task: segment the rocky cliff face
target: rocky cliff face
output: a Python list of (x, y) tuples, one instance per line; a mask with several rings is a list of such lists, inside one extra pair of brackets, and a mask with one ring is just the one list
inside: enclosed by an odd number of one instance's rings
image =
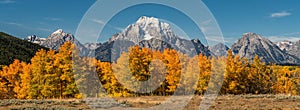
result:
[(278, 42), (275, 44), (279, 47), (280, 47), (281, 50), (300, 59), (300, 40), (295, 42), (290, 42), (292, 41), (284, 40), (286, 41)]
[(65, 43), (67, 42), (71, 42), (75, 44), (76, 48), (79, 50), (81, 55), (86, 56), (90, 54), (90, 50), (88, 49), (76, 39), (73, 35), (69, 33), (65, 33), (62, 29), (58, 29), (58, 30), (54, 32), (45, 39), (46, 40), (39, 45), (41, 45), (48, 48), (58, 51), (61, 46)]
[(35, 43), (40, 45), (47, 40), (45, 39), (47, 38), (41, 38), (35, 35), (31, 35), (33, 36), (28, 36), (23, 40), (25, 40), (29, 42)]
[(283, 51), (275, 44), (269, 40), (265, 38), (264, 38), (260, 35), (253, 33), (245, 33), (242, 38), (241, 38), (235, 43), (231, 46), (231, 48), (234, 54), (237, 55), (251, 59), (253, 59), (255, 55), (258, 55), (261, 59), (262, 57), (262, 61), (269, 63), (286, 64), (294, 64), (299, 63), (299, 59)]
[(209, 48), (212, 53), (217, 56), (227, 56), (227, 52), (229, 49), (229, 47), (222, 43), (219, 43)]
[(140, 46), (149, 48), (157, 50), (163, 50), (166, 48), (170, 48), (175, 49), (183, 53), (191, 55), (195, 55), (199, 53), (201, 53), (205, 55), (210, 56), (211, 54), (208, 48), (209, 47), (204, 46), (198, 39), (191, 40), (183, 39), (177, 36), (172, 30), (169, 24), (164, 22), (159, 21), (159, 19), (151, 17), (146, 17), (144, 16), (139, 18), (136, 22), (136, 23), (130, 25), (123, 31), (122, 32), (115, 35), (110, 39), (110, 42), (117, 40), (123, 40), (130, 41), (136, 45), (140, 45)]
[(98, 48), (101, 47), (102, 44), (100, 43), (86, 43), (82, 45), (84, 45), (84, 47), (86, 47), (87, 49), (94, 50)]

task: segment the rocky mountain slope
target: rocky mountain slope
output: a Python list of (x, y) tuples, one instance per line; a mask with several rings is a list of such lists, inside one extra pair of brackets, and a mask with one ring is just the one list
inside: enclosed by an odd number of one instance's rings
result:
[(229, 49), (230, 48), (223, 43), (219, 43), (209, 48), (212, 53), (217, 56), (226, 56), (227, 54), (227, 52)]
[(239, 56), (248, 58), (249, 59), (253, 59), (255, 55), (259, 55), (258, 56), (263, 59), (261, 60), (268, 63), (287, 64), (299, 64), (299, 58), (298, 58), (283, 51), (275, 44), (269, 40), (265, 38), (262, 37), (262, 36), (255, 33), (245, 33), (238, 41), (231, 46), (231, 48), (234, 54)]
[(280, 47), (281, 50), (285, 52), (291, 54), (289, 55), (293, 55), (299, 58), (300, 58), (300, 40), (299, 40), (295, 42), (293, 42), (285, 40), (286, 41), (278, 42), (275, 44), (279, 47)]
[(41, 42), (41, 45), (54, 50), (58, 50), (60, 46), (64, 44), (66, 42), (70, 41), (74, 43), (76, 45), (81, 47), (85, 47), (77, 40), (76, 39), (73, 35), (69, 33), (65, 33), (62, 29), (58, 29), (58, 30), (54, 32), (50, 35), (46, 39), (42, 44)]
[[(183, 39), (177, 36), (172, 30), (169, 24), (164, 22), (162, 22), (158, 19), (156, 18), (143, 16), (139, 18), (136, 22), (136, 23), (130, 25), (123, 31), (117, 34), (113, 35), (111, 39), (107, 42), (105, 44), (109, 45), (113, 48), (118, 48), (114, 50), (120, 50), (119, 46), (120, 47), (125, 49), (120, 49), (126, 51), (128, 48), (128, 46), (139, 45), (139, 46), (162, 51), (167, 48), (175, 49), (183, 53), (191, 55), (195, 55), (201, 53), (208, 56), (211, 56), (211, 52), (209, 51), (208, 47), (204, 46), (198, 39), (191, 40)], [(105, 55), (101, 55), (101, 52), (97, 52), (97, 51), (105, 49), (105, 45), (101, 45), (98, 50), (97, 48), (95, 52), (100, 54), (96, 54), (97, 58), (104, 58), (104, 59), (100, 59), (106, 61), (110, 58), (106, 59), (105, 58), (106, 53)], [(124, 44), (127, 43), (129, 44)]]
[(48, 48), (58, 51), (60, 46), (61, 46), (65, 43), (69, 41), (75, 44), (76, 48), (79, 50), (81, 55), (86, 56), (90, 54), (90, 50), (87, 48), (76, 39), (72, 34), (64, 32), (62, 29), (58, 29), (58, 30), (49, 35), (46, 39), (45, 37), (45, 41), (40, 44), (41, 45)]

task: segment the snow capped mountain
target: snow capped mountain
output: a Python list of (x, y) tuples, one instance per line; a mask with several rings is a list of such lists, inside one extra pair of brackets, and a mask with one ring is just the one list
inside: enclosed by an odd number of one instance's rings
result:
[(287, 51), (291, 49), (293, 47), (294, 43), (290, 41), (286, 40), (285, 40), (281, 42), (277, 42), (276, 45), (282, 50)]
[(280, 47), (281, 50), (285, 52), (295, 56), (299, 58), (300, 58), (300, 40), (296, 42), (288, 41), (289, 40), (285, 40), (281, 42), (277, 42), (276, 44), (279, 48)]
[(300, 64), (299, 59), (283, 51), (275, 44), (269, 40), (265, 38), (264, 39), (261, 35), (254, 33), (245, 33), (242, 38), (241, 38), (235, 43), (231, 46), (231, 48), (234, 54), (237, 55), (251, 59), (253, 59), (255, 55), (258, 55), (261, 59), (262, 57), (262, 61), (269, 63), (286, 64)]
[(76, 45), (78, 44), (79, 45), (83, 45), (78, 42), (80, 41), (77, 41), (73, 35), (69, 33), (65, 33), (62, 29), (58, 29), (58, 30), (54, 32), (49, 36), (48, 37), (47, 39), (46, 37), (45, 43), (44, 41), (41, 45), (54, 50), (58, 50), (60, 46), (64, 44), (65, 42), (70, 41), (76, 44)]
[[(149, 48), (155, 49), (162, 50), (167, 47), (166, 46), (166, 45), (159, 48), (154, 44), (159, 44), (168, 43), (168, 45), (174, 49), (178, 50), (184, 53), (191, 55), (197, 54), (200, 52), (203, 54), (210, 56), (210, 52), (207, 47), (204, 46), (200, 41), (194, 42), (190, 40), (180, 38), (173, 32), (169, 24), (164, 22), (161, 22), (158, 18), (142, 16), (136, 22), (136, 23), (130, 25), (123, 31), (122, 32), (115, 35), (110, 39), (110, 43), (112, 41), (121, 40), (125, 40), (133, 42), (135, 45), (139, 45), (146, 46)], [(162, 43), (157, 43), (159, 42), (164, 42)], [(150, 47), (152, 46), (156, 48), (154, 48)], [(155, 39), (157, 40), (152, 40)], [(145, 43), (147, 44), (142, 44)]]
[[(60, 46), (64, 44), (65, 42), (70, 41), (75, 44), (80, 51), (82, 55), (90, 55), (95, 54), (95, 56), (98, 60), (112, 62), (117, 60), (122, 52), (127, 51), (129, 47), (137, 45), (141, 47), (149, 48), (153, 50), (157, 50), (162, 51), (167, 48), (176, 50), (191, 56), (196, 55), (200, 53), (207, 56), (222, 56), (227, 55), (227, 50), (229, 49), (226, 45), (222, 44), (218, 44), (212, 47), (208, 47), (202, 44), (199, 39), (195, 39), (189, 40), (178, 37), (172, 30), (169, 24), (161, 21), (158, 18), (142, 16), (135, 23), (130, 25), (121, 32), (112, 36), (107, 42), (101, 43), (91, 43), (81, 44), (72, 34), (64, 32), (61, 28), (51, 34), (48, 38), (40, 38), (34, 35), (32, 36), (28, 36), (25, 40), (39, 44), (43, 46), (54, 50), (58, 50)], [(300, 64), (300, 40), (296, 42), (285, 41), (281, 42), (274, 43), (258, 34), (249, 32), (242, 35), (242, 37), (235, 43), (231, 47), (231, 49), (235, 55), (238, 55), (242, 57), (245, 57), (252, 60), (256, 54), (265, 62), (269, 63), (286, 64)]]
[(88, 49), (93, 50), (94, 50), (98, 48), (103, 44), (100, 43), (87, 43), (83, 44), (84, 46), (85, 47)]
[(160, 22), (158, 18), (150, 17), (143, 16), (138, 19), (135, 24), (130, 25), (122, 32), (113, 36), (111, 40), (121, 39), (126, 40), (124, 39), (137, 43), (143, 40), (149, 40), (153, 38), (162, 40), (166, 42), (176, 43), (175, 42), (175, 40), (177, 37), (171, 29), (170, 25), (168, 23)]
[(41, 38), (35, 35), (31, 35), (33, 36), (29, 36), (26, 38), (23, 39), (26, 40), (26, 41), (38, 44), (41, 44), (46, 41), (46, 38)]
[(288, 53), (297, 57), (300, 59), (300, 40), (296, 41), (298, 42), (295, 42), (292, 48), (292, 50), (291, 48), (289, 52), (288, 50)]
[(67, 34), (65, 33), (64, 33), (62, 29), (58, 29), (58, 30), (52, 33), (53, 34)]
[(65, 43), (69, 41), (73, 43), (74, 45), (75, 43), (76, 49), (77, 47), (81, 54), (81, 55), (85, 56), (90, 54), (90, 53), (89, 49), (88, 49), (75, 38), (72, 34), (64, 32), (62, 29), (58, 29), (58, 30), (49, 35), (44, 42), (39, 45), (43, 45), (42, 46), (58, 51), (56, 50), (59, 50), (59, 46), (60, 47)]

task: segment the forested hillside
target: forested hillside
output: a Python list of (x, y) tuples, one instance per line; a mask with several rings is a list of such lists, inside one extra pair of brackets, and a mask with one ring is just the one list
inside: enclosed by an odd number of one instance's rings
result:
[(46, 48), (41, 46), (37, 44), (34, 44), (18, 38), (12, 36), (2, 32), (0, 32), (0, 67), (1, 69), (1, 65), (7, 65), (11, 64), (14, 60), (14, 59), (18, 59), (25, 62), (29, 62), (38, 50), (42, 48), (47, 50)]

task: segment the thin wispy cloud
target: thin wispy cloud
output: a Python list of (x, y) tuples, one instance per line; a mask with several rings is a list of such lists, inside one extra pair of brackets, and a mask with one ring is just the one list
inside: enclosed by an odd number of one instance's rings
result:
[(28, 30), (41, 31), (48, 32), (52, 32), (52, 30), (45, 28), (37, 27), (39, 28), (31, 27), (30, 27), (25, 24), (23, 24), (15, 22), (0, 22), (0, 24), (8, 25), (12, 26), (16, 28), (27, 29)]
[(103, 25), (105, 24), (104, 21), (96, 19), (92, 19), (93, 22)]
[[(108, 24), (106, 24), (108, 27), (115, 29), (119, 31), (123, 31), (123, 28), (115, 26)], [(101, 25), (105, 25), (105, 23), (103, 20), (95, 19), (90, 20)]]
[(53, 21), (62, 21), (64, 19), (58, 18), (47, 17), (44, 19), (48, 20)]
[(207, 25), (211, 23), (212, 21), (213, 23), (213, 19), (209, 19), (204, 21), (200, 24), (205, 25)]
[(265, 37), (271, 40), (271, 41), (276, 42), (287, 40), (294, 42), (300, 40), (300, 37), (292, 36), (267, 36)]
[(221, 40), (219, 36), (208, 36), (210, 37), (205, 37), (206, 40), (214, 42), (221, 42), (222, 44), (223, 39), (225, 43), (234, 43), (231, 41), (234, 41), (234, 38), (231, 38), (225, 37), (222, 39)]
[(286, 11), (283, 11), (279, 12), (273, 13), (269, 16), (272, 18), (280, 18), (288, 16), (291, 16), (293, 14), (291, 13)]
[(286, 33), (275, 35), (264, 36), (274, 42), (277, 42), (287, 40), (294, 42), (300, 40), (300, 32), (292, 32), (290, 33)]
[(45, 28), (35, 28), (38, 30), (48, 32), (52, 32), (52, 30)]
[(24, 26), (22, 24), (14, 22), (8, 22), (4, 24), (19, 26)]
[(291, 33), (287, 33), (279, 35), (281, 36), (300, 36), (300, 32), (293, 32)]
[(0, 0), (0, 4), (5, 4), (16, 3), (16, 1), (12, 0)]

